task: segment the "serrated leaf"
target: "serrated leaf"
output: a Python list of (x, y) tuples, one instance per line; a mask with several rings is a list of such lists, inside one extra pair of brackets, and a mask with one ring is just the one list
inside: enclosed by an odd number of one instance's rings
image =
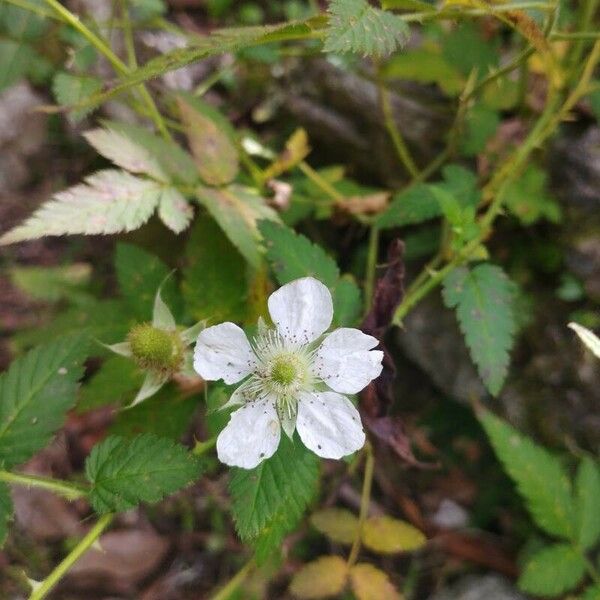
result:
[(267, 258), (273, 269), (278, 281), (282, 285), (300, 277), (313, 276), (331, 288), (335, 286), (339, 277), (339, 270), (334, 260), (319, 246), (311, 242), (308, 238), (296, 233), (291, 229), (277, 224), (263, 221), (259, 224), (259, 228), (264, 238), (267, 251)]
[(557, 596), (572, 589), (581, 581), (586, 569), (585, 559), (572, 546), (565, 544), (557, 544), (543, 549), (535, 554), (527, 563), (519, 579), (518, 584), (523, 591), (537, 595), (551, 597)]
[(405, 21), (400, 16), (373, 7), (365, 0), (331, 0), (329, 7), (329, 24), (324, 45), (324, 52), (343, 53), (351, 52), (368, 56), (383, 57), (390, 54), (399, 47), (403, 46), (409, 36), (409, 30)]
[(196, 98), (189, 96), (178, 96), (178, 103), (181, 116), (192, 154), (201, 177), (209, 185), (219, 186), (229, 184), (236, 176), (239, 169), (239, 158), (237, 149), (228, 130), (230, 126), (225, 120), (215, 109)]
[(353, 279), (348, 276), (342, 276), (336, 284), (333, 290), (334, 319), (333, 324), (342, 327), (351, 327), (356, 325), (361, 315), (362, 307), (362, 298), (360, 289)]
[(325, 535), (334, 542), (344, 544), (352, 544), (358, 531), (359, 520), (355, 515), (346, 509), (334, 508), (327, 508), (318, 511), (312, 514), (310, 520), (311, 524), (320, 532)]
[(583, 593), (580, 600), (600, 600), (600, 584), (596, 584), (587, 588)]
[(99, 369), (81, 388), (77, 410), (85, 411), (110, 404), (121, 404), (127, 400), (130, 400), (143, 381), (143, 375), (132, 360), (121, 356), (113, 355), (106, 359)]
[[(64, 72), (58, 72), (54, 77), (52, 83), (52, 89), (55, 100), (60, 105), (66, 107), (76, 105), (98, 92), (102, 89), (103, 85), (102, 80), (95, 77), (84, 75), (77, 75)], [(72, 121), (76, 122), (82, 119), (93, 110), (93, 106), (85, 109), (78, 109), (70, 111), (68, 115)]]
[(182, 291), (187, 308), (196, 320), (206, 319), (213, 323), (242, 320), (246, 310), (245, 303), (248, 293), (245, 271), (246, 266), (242, 256), (212, 219), (207, 217), (196, 221), (186, 246), (186, 265), (183, 271)]
[(473, 360), (488, 390), (495, 396), (500, 390), (506, 377), (510, 358), (509, 353), (513, 345), (516, 323), (513, 306), (515, 287), (500, 267), (488, 264), (481, 264), (474, 268), (460, 267), (451, 272), (444, 281), (443, 296), (446, 306), (456, 309), (458, 321)]
[(94, 148), (97, 152), (118, 166), (132, 173), (139, 174), (145, 174), (164, 182), (168, 181), (168, 177), (164, 173), (158, 162), (148, 151), (145, 147), (121, 132), (107, 126), (88, 131), (83, 134), (85, 138)]
[(432, 192), (430, 186), (425, 184), (417, 184), (404, 191), (395, 195), (387, 209), (377, 217), (376, 222), (378, 227), (382, 229), (405, 226), (419, 223), (436, 217), (441, 214), (440, 206), (436, 197)]
[(161, 296), (164, 301), (175, 313), (179, 313), (180, 300), (175, 279), (169, 276), (170, 270), (158, 257), (132, 244), (118, 243), (115, 252), (115, 268), (120, 290), (130, 312), (140, 322), (150, 322), (152, 315), (157, 291), (162, 284)]
[(293, 596), (302, 600), (308, 600), (325, 598), (340, 594), (346, 585), (348, 570), (347, 564), (341, 557), (335, 556), (323, 556), (318, 559), (305, 565), (302, 569), (295, 574), (290, 585), (290, 591)]
[(589, 458), (584, 458), (580, 463), (575, 483), (575, 503), (577, 515), (577, 539), (582, 548), (586, 549), (593, 548), (600, 537), (600, 469), (597, 463)]
[(6, 483), (0, 481), (0, 549), (1, 549), (8, 535), (8, 525), (12, 518), (14, 510), (10, 493), (10, 489)]
[(160, 200), (161, 186), (157, 182), (141, 179), (125, 172), (114, 170), (103, 170), (86, 178), (86, 183), (77, 185), (55, 195), (53, 199), (44, 204), (22, 224), (4, 234), (0, 239), (0, 244), (8, 244), (48, 236), (58, 236), (68, 234), (107, 234), (135, 230), (148, 221)]
[(114, 121), (102, 121), (104, 126), (128, 138), (146, 150), (154, 160), (158, 162), (162, 170), (172, 179), (190, 185), (197, 182), (199, 178), (193, 159), (180, 145), (157, 136), (147, 129), (140, 126)]
[(189, 484), (200, 475), (200, 466), (198, 461), (182, 446), (169, 439), (150, 434), (144, 434), (130, 440), (119, 436), (111, 436), (95, 446), (86, 461), (85, 469), (86, 475), (92, 486), (89, 497), (94, 508), (98, 513), (117, 512), (133, 508), (142, 502), (154, 503)]
[(358, 600), (403, 600), (403, 595), (399, 593), (393, 583), (391, 582), (386, 573), (367, 563), (360, 563), (351, 567), (349, 574), (352, 590)]
[(247, 189), (237, 185), (232, 185), (225, 188), (216, 189), (199, 186), (197, 190), (197, 199), (204, 206), (247, 261), (256, 269), (260, 268), (261, 256), (259, 245), (260, 236), (257, 227), (257, 221), (262, 220), (279, 221), (279, 217), (266, 203), (264, 199)]
[(566, 472), (559, 460), (543, 448), (537, 445), (509, 425), (487, 411), (481, 411), (478, 416), (495, 452), (506, 472), (516, 484), (519, 492), (525, 501), (530, 514), (539, 527), (549, 534), (571, 540), (574, 536), (575, 516), (570, 481)]
[(171, 230), (175, 233), (179, 233), (187, 229), (192, 220), (194, 212), (192, 207), (181, 193), (176, 188), (166, 188), (161, 195), (158, 211), (158, 215), (162, 222)]
[(383, 554), (390, 554), (413, 551), (423, 547), (426, 542), (426, 538), (422, 532), (407, 522), (403, 521), (384, 515), (369, 518), (365, 521), (362, 531), (362, 539), (365, 546), (375, 552)]
[(57, 339), (50, 343), (37, 347), (13, 362), (7, 372), (0, 375), (0, 464), (7, 468), (23, 463), (47, 444), (56, 430), (62, 425), (66, 411), (75, 404), (77, 383), (82, 373), (81, 366), (86, 357), (86, 343), (82, 335), (73, 335)]
[(252, 541), (262, 534), (269, 526), (277, 525), (280, 530), (280, 538), (298, 523), (308, 505), (315, 495), (319, 473), (319, 462), (316, 456), (305, 448), (299, 440), (292, 442), (284, 436), (275, 454), (253, 470), (233, 469), (229, 488), (232, 498), (232, 509), (236, 528), (243, 541)]

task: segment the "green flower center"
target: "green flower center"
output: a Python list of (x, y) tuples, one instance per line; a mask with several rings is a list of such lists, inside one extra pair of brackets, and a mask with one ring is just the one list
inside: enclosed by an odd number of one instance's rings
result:
[(270, 376), (273, 381), (282, 386), (288, 386), (295, 382), (298, 377), (299, 373), (297, 362), (293, 357), (284, 355), (276, 359), (271, 367)]
[(142, 368), (167, 372), (176, 372), (180, 366), (183, 355), (183, 350), (178, 336), (174, 333), (159, 329), (148, 323), (134, 326), (128, 334), (128, 339), (134, 359)]

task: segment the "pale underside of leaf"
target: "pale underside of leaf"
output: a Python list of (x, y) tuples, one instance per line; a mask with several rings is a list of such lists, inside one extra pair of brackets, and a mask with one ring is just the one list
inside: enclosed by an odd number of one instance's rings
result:
[(0, 244), (8, 244), (48, 236), (56, 236), (68, 234), (109, 234), (131, 231), (140, 227), (151, 217), (161, 197), (162, 185), (156, 182), (139, 178), (122, 171), (114, 170), (104, 170), (89, 176), (85, 183), (79, 184), (55, 195), (53, 199), (44, 204), (29, 218), (21, 225), (4, 234), (0, 239)]

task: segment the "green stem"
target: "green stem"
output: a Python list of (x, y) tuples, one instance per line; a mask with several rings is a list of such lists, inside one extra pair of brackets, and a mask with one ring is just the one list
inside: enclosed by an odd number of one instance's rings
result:
[(110, 524), (114, 518), (114, 514), (105, 514), (98, 521), (61, 562), (40, 584), (36, 586), (28, 600), (42, 600), (57, 584), (69, 570), (96, 541)]
[(132, 26), (128, 7), (127, 0), (120, 0), (122, 18), (123, 20), (123, 33), (128, 59), (129, 68), (132, 69), (137, 68), (138, 65), (136, 56), (134, 39)]
[(349, 567), (353, 566), (358, 558), (361, 546), (361, 540), (363, 527), (368, 515), (374, 470), (374, 454), (368, 441), (365, 447), (366, 459), (361, 498), (359, 516), (359, 523), (347, 562)]
[(298, 168), (318, 187), (332, 199), (336, 201), (340, 201), (344, 200), (344, 196), (338, 191), (305, 161), (303, 161), (298, 164)]
[(204, 454), (213, 448), (216, 444), (217, 436), (214, 436), (208, 440), (202, 442), (197, 440), (194, 447), (192, 450), (192, 454), (196, 456), (200, 456)]
[(73, 500), (87, 496), (87, 488), (68, 482), (45, 477), (10, 472), (4, 470), (0, 470), (0, 481), (5, 483), (21, 485), (28, 487), (35, 487), (48, 490), (56, 493), (64, 497), (69, 500)]
[(384, 120), (385, 127), (391, 139), (398, 157), (400, 161), (410, 176), (414, 179), (418, 177), (419, 171), (399, 129), (395, 121), (391, 100), (390, 93), (382, 78), (379, 67), (376, 64), (377, 74), (377, 83), (380, 105)]
[(212, 596), (211, 600), (228, 600), (230, 597), (238, 588), (243, 582), (255, 566), (255, 560), (251, 559), (234, 575), (232, 579), (213, 596)]
[[(122, 75), (127, 75), (130, 71), (126, 64), (115, 54), (105, 41), (95, 34), (74, 14), (70, 11), (57, 0), (45, 0), (46, 4), (55, 11), (58, 16), (66, 23), (72, 27), (77, 31), (110, 62), (115, 71)], [(140, 84), (138, 87), (138, 92), (148, 108), (149, 113), (156, 127), (165, 138), (171, 140), (171, 136), (165, 124), (161, 115), (156, 106), (152, 97), (144, 85)]]
[(376, 273), (379, 243), (379, 229), (376, 224), (371, 224), (369, 232), (369, 238), (367, 259), (365, 281), (364, 289), (365, 293), (365, 312), (368, 312), (372, 305), (374, 289)]

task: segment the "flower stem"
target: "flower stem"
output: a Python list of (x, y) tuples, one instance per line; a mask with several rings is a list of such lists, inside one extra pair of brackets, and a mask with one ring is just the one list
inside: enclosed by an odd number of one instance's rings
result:
[(374, 470), (374, 456), (371, 445), (367, 442), (365, 446), (366, 459), (361, 497), (359, 516), (359, 523), (347, 562), (349, 568), (355, 564), (359, 554), (361, 546), (362, 531), (368, 514)]
[(251, 559), (232, 577), (227, 584), (218, 591), (215, 595), (211, 597), (211, 600), (227, 600), (237, 589), (243, 582), (255, 566), (255, 560)]
[(192, 450), (192, 454), (196, 456), (200, 456), (204, 454), (213, 448), (216, 444), (217, 435), (207, 440), (202, 442), (197, 440), (194, 447)]
[(36, 586), (28, 600), (42, 600), (56, 585), (68, 571), (96, 541), (113, 520), (114, 514), (110, 513), (101, 517), (98, 521), (53, 571), (40, 584)]
[(0, 482), (22, 485), (28, 487), (36, 487), (54, 492), (69, 500), (73, 500), (87, 496), (87, 488), (68, 482), (45, 477), (10, 472), (4, 470), (0, 470)]

